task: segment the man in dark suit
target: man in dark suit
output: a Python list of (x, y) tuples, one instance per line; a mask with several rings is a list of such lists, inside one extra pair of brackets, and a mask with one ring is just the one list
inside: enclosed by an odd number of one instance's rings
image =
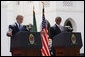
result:
[[(9, 25), (9, 31), (7, 32), (7, 36), (11, 37), (12, 38), (17, 32), (22, 31), (28, 31), (26, 28), (21, 25), (23, 21), (23, 16), (22, 15), (18, 15), (16, 18), (17, 23), (16, 21), (15, 24), (11, 25)], [(12, 52), (11, 45), (10, 47), (10, 52)], [(13, 53), (12, 54), (14, 57)], [(16, 42), (16, 44), (17, 44), (17, 43)]]
[(17, 23), (16, 21), (13, 25), (9, 25), (9, 31), (7, 32), (7, 36), (11, 37), (17, 33), (17, 32), (22, 31), (27, 31), (27, 29), (21, 25), (23, 21), (23, 16), (22, 15), (18, 15), (16, 18)]
[[(50, 27), (50, 37), (53, 41), (53, 37), (59, 34), (60, 32), (61, 34), (62, 28), (60, 25), (62, 18), (60, 17), (56, 17), (55, 20), (56, 24), (54, 26)], [(51, 48), (51, 52), (53, 53), (52, 56), (55, 56), (55, 50), (53, 46)]]
[(59, 34), (60, 32), (61, 34), (62, 28), (60, 25), (62, 18), (60, 17), (56, 17), (55, 20), (56, 24), (54, 26), (50, 27), (50, 36), (52, 40), (54, 36)]

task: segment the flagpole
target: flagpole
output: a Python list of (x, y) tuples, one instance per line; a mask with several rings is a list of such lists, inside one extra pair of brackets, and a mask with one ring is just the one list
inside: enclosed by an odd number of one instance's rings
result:
[[(42, 15), (43, 13), (42, 18), (43, 18), (42, 21), (42, 26), (41, 37), (43, 41), (42, 40), (43, 45), (42, 49), (41, 49), (43, 57), (44, 56), (50, 56), (49, 45), (49, 40), (47, 27), (45, 16), (44, 12), (45, 14), (44, 9), (44, 2), (42, 2), (43, 8)], [(48, 37), (43, 37), (46, 36)]]
[(43, 10), (44, 8), (44, 2), (42, 0)]

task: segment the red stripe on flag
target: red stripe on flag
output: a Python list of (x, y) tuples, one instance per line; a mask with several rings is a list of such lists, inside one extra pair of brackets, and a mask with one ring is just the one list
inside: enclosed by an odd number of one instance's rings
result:
[(43, 56), (46, 56), (46, 54), (43, 48), (41, 50)]

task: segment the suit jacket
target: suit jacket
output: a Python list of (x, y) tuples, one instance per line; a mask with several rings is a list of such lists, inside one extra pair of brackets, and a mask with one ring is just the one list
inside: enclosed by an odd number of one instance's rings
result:
[(54, 36), (59, 34), (60, 32), (61, 34), (61, 31), (56, 24), (54, 26), (50, 27), (50, 36), (52, 40)]
[[(18, 27), (17, 23), (16, 23), (12, 25), (9, 25), (9, 29), (12, 29), (13, 30), (12, 35), (11, 37), (15, 35), (16, 33), (20, 31)], [(21, 31), (29, 31), (24, 27), (22, 27)], [(8, 34), (7, 32), (7, 36), (10, 36)]]
[[(12, 36), (8, 35), (8, 31), (7, 33), (7, 37), (8, 36), (12, 38), (16, 33), (20, 31), (16, 22), (14, 25), (9, 25), (9, 29), (10, 29), (14, 30), (12, 32)], [(29, 31), (24, 27), (22, 27), (21, 31)], [(10, 52), (12, 52), (12, 49), (10, 44)], [(11, 41), (12, 41), (12, 40), (11, 39)], [(16, 42), (16, 44), (17, 44), (17, 43)]]

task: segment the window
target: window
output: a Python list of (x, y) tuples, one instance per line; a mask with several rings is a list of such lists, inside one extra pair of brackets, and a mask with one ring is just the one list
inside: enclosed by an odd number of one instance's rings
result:
[(73, 2), (71, 1), (63, 1), (63, 6), (73, 6)]
[(41, 1), (44, 2), (44, 6), (47, 7), (51, 6), (50, 5), (50, 1)]

